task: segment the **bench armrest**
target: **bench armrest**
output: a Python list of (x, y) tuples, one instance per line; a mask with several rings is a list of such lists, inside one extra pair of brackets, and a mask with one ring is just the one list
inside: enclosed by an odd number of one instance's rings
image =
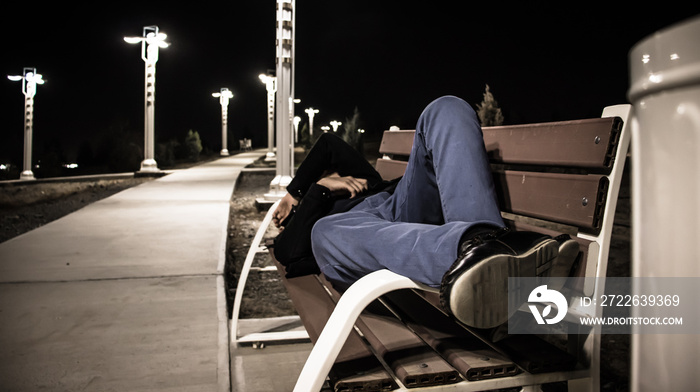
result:
[(387, 270), (379, 270), (365, 276), (353, 284), (341, 297), (312, 350), (301, 372), (294, 390), (295, 392), (308, 391), (320, 391), (327, 375), (361, 312), (373, 301), (382, 295), (395, 290), (404, 289), (417, 289), (436, 292), (438, 290), (416, 282), (406, 277)]

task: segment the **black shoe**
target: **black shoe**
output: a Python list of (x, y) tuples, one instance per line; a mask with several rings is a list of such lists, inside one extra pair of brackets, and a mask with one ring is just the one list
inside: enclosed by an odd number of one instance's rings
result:
[[(467, 239), (460, 247), (460, 255), (443, 277), (440, 290), (441, 306), (456, 319), (465, 325), (477, 328), (493, 328), (508, 321), (508, 277), (549, 277), (566, 270), (566, 277), (573, 263), (571, 256), (574, 241), (562, 238), (561, 242), (543, 234), (533, 232), (500, 230), (486, 235), (480, 235)], [(527, 298), (510, 298), (515, 303), (524, 303)], [(558, 259), (560, 247), (564, 250), (565, 256), (562, 260)]]

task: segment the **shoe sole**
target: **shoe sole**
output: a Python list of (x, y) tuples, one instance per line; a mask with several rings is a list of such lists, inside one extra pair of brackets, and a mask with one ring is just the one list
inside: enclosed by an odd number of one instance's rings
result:
[[(578, 242), (572, 239), (567, 239), (559, 245), (558, 255), (552, 266), (551, 270), (546, 276), (557, 278), (562, 278), (569, 277), (573, 266), (578, 256), (580, 251)], [(561, 290), (566, 279), (553, 279), (548, 288), (555, 290)]]
[(559, 252), (559, 242), (548, 238), (522, 255), (494, 255), (479, 262), (455, 279), (449, 297), (450, 308), (455, 318), (469, 327), (480, 328), (493, 328), (506, 322), (509, 318), (508, 303), (521, 304), (527, 301), (526, 294), (520, 295), (516, 289), (509, 293), (508, 286), (508, 277), (520, 277), (549, 275), (550, 267), (557, 257)]

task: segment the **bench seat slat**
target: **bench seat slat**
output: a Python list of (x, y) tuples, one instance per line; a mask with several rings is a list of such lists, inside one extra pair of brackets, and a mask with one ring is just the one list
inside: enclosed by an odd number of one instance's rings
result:
[[(355, 325), (362, 333), (369, 343), (391, 369), (400, 381), (409, 388), (448, 384), (461, 381), (458, 371), (451, 366), (404, 324), (400, 322), (380, 301), (376, 300), (365, 309), (357, 320)], [(319, 275), (318, 279), (327, 288), (331, 296), (336, 302), (340, 299), (341, 295), (323, 275)]]
[(357, 325), (367, 339), (397, 376), (402, 383), (409, 388), (455, 383), (462, 380), (457, 370), (452, 367), (424, 342), (391, 314), (380, 302), (374, 301), (362, 314), (358, 320)]
[[(394, 380), (384, 368), (357, 333), (352, 332), (349, 336), (334, 364), (331, 376), (333, 383), (342, 385), (350, 390), (389, 390), (396, 387)], [(336, 304), (314, 274), (290, 279), (281, 279), (313, 343), (315, 343), (332, 312)], [(276, 261), (272, 251), (270, 256), (282, 277), (285, 273), (284, 267)]]
[(576, 358), (554, 346), (550, 343), (531, 335), (509, 335), (504, 339), (498, 339), (490, 344), (506, 355), (498, 353), (471, 334), (476, 334), (486, 341), (492, 341), (493, 330), (464, 329), (448, 319), (446, 315), (438, 310), (439, 299), (435, 293), (417, 293), (405, 289), (403, 293), (395, 292), (386, 295), (408, 319), (410, 325), (418, 330), (422, 328), (439, 339), (442, 345), (456, 344), (463, 349), (471, 351), (471, 363), (478, 363), (479, 358), (473, 358), (473, 352), (481, 352), (485, 355), (481, 359), (490, 358), (491, 367), (482, 365), (469, 370), (467, 378), (472, 381), (483, 379), (516, 375), (520, 371), (512, 369), (513, 362), (523, 369), (530, 373), (540, 373), (549, 371), (572, 370), (576, 364)]
[(410, 290), (402, 290), (385, 294), (385, 298), (392, 310), (399, 314), (402, 320), (429, 345), (438, 352), (469, 381), (506, 377), (518, 374), (520, 371), (514, 363), (488, 346), (479, 339), (454, 323), (443, 313), (421, 296)]

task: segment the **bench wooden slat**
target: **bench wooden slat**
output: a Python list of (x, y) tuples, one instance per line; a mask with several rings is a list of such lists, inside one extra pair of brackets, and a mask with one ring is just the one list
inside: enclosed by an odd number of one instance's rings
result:
[[(448, 384), (461, 381), (458, 371), (453, 368), (403, 323), (399, 322), (387, 308), (379, 301), (374, 301), (364, 310), (356, 322), (356, 326), (374, 349), (383, 359), (402, 383), (409, 388)], [(319, 275), (318, 279), (327, 288), (331, 296), (336, 302), (340, 299), (341, 295), (323, 275)]]
[(384, 298), (389, 302), (389, 306), (429, 345), (438, 352), (468, 380), (472, 381), (512, 376), (521, 373), (515, 364), (488, 346), (470, 333), (453, 322), (443, 313), (421, 296), (410, 290), (401, 290), (386, 294)]
[[(389, 390), (397, 387), (395, 382), (357, 333), (352, 332), (343, 347), (333, 367), (332, 373), (333, 383), (349, 390)], [(295, 278), (282, 280), (308, 333), (311, 340), (315, 343), (336, 304), (314, 274)], [(271, 251), (270, 256), (282, 277), (285, 273), (284, 268), (276, 259)]]
[(397, 131), (384, 131), (382, 140), (378, 151), (382, 154), (409, 155), (411, 151), (413, 142), (414, 134), (414, 130), (401, 130)]
[(407, 165), (407, 161), (394, 160), (390, 159), (378, 158), (375, 167), (377, 171), (382, 177), (382, 179), (387, 180), (392, 180), (399, 177), (403, 176)]
[[(584, 168), (608, 173), (612, 165), (622, 125), (621, 119), (615, 117), (579, 120), (482, 128), (485, 146), (491, 162), (518, 165), (531, 165)], [(408, 156), (411, 152), (414, 130), (384, 131), (379, 153), (384, 154)], [(405, 169), (406, 163), (400, 160), (382, 159), (377, 161), (378, 169), (388, 170), (386, 179), (393, 179), (403, 174), (397, 174), (401, 168)]]
[(366, 338), (397, 376), (402, 383), (409, 388), (448, 384), (457, 382), (462, 380), (457, 370), (452, 367), (423, 341), (398, 320), (379, 302), (375, 300), (362, 314), (358, 320), (358, 327)]
[(572, 370), (576, 367), (577, 361), (576, 357), (549, 343), (541, 339), (537, 336), (529, 335), (510, 335), (509, 337), (494, 344), (522, 368), (532, 374), (551, 372)]
[[(489, 351), (484, 351), (485, 357), (502, 361), (493, 363), (494, 368), (483, 367), (476, 367), (470, 370), (469, 379), (473, 381), (479, 379), (494, 378), (497, 374), (502, 377), (501, 372), (506, 371), (505, 377), (519, 373), (508, 367), (508, 362), (517, 364), (521, 368), (531, 373), (540, 373), (550, 371), (570, 370), (574, 368), (577, 362), (575, 357), (568, 353), (562, 351), (552, 344), (533, 335), (509, 335), (507, 338), (491, 343), (506, 355), (499, 354), (473, 335), (470, 340), (469, 334), (476, 335), (487, 341), (492, 341), (492, 330), (485, 330), (471, 329), (467, 331), (448, 319), (446, 315), (438, 310), (440, 306), (437, 294), (424, 292), (417, 293), (411, 291), (412, 295), (404, 295), (397, 300), (393, 293), (384, 295), (399, 305), (399, 309), (410, 317), (412, 322), (416, 323), (415, 329), (424, 328), (431, 328), (429, 332), (437, 336), (445, 335), (445, 330), (450, 332), (441, 338), (449, 343), (456, 342), (461, 347), (473, 352), (473, 348), (484, 350), (474, 344), (482, 343)], [(462, 340), (455, 340), (455, 336)]]
[(587, 168), (609, 172), (616, 149), (622, 124), (621, 120), (616, 117), (608, 117), (580, 120), (510, 126), (488, 127), (483, 127), (484, 142), (491, 162)]
[(494, 172), (495, 184), (501, 210), (514, 213), (572, 225), (593, 230), (599, 229), (607, 186), (607, 181), (604, 176), (592, 175), (579, 175), (556, 173), (548, 173), (513, 171)]
[[(514, 171), (498, 171), (493, 174), (499, 198), (500, 207), (505, 211), (585, 228), (592, 230), (599, 229), (602, 212), (601, 207), (605, 201), (600, 199), (606, 192), (606, 183), (601, 182), (602, 176)], [(376, 165), (377, 170), (386, 181), (403, 175), (407, 162), (379, 158)]]

